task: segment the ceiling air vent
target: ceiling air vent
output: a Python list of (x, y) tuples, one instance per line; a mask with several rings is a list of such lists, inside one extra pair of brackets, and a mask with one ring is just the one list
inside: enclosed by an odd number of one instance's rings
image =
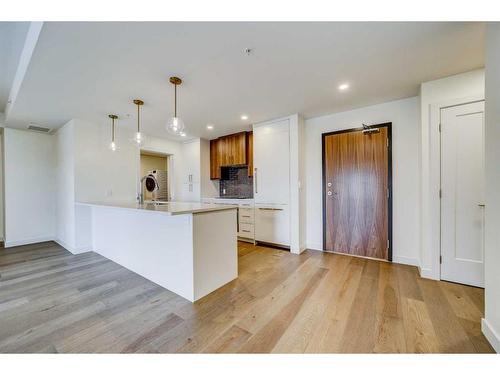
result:
[(43, 133), (50, 133), (51, 130), (52, 129), (39, 126), (33, 125), (29, 125), (28, 128), (30, 130)]

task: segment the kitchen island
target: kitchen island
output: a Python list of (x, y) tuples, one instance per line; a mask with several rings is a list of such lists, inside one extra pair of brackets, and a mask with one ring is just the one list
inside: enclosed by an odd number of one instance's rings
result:
[(208, 294), (234, 279), (238, 276), (237, 257), (237, 210), (235, 206), (177, 202), (155, 203), (110, 203), (82, 202), (77, 204), (81, 210), (89, 210), (90, 231), (92, 250), (132, 271), (193, 302)]

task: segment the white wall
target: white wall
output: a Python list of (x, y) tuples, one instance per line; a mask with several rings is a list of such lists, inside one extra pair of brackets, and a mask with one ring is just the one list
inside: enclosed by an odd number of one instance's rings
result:
[(73, 120), (75, 127), (74, 141), (75, 147), (74, 155), (75, 169), (75, 201), (135, 201), (137, 191), (137, 181), (139, 177), (139, 171), (136, 158), (139, 151), (126, 136), (130, 134), (123, 129), (117, 128), (116, 135), (117, 151), (111, 151), (108, 147), (111, 138), (105, 137), (109, 131), (109, 126), (95, 124), (80, 120)]
[(55, 138), (49, 135), (42, 134), (20, 130), (4, 128), (5, 196), (5, 247), (54, 239), (55, 234), (55, 175), (56, 165)]
[(56, 237), (59, 243), (64, 247), (68, 249), (75, 247), (75, 207), (74, 203), (75, 197), (75, 181), (74, 177), (75, 173), (74, 162), (74, 124), (72, 120), (55, 134), (56, 150), (56, 195), (55, 199), (56, 203)]
[(483, 332), (497, 352), (500, 352), (500, 228), (500, 170), (499, 166), (500, 156), (500, 48), (500, 24), (491, 22), (487, 27), (486, 50), (486, 90), (485, 94), (486, 106), (485, 112), (486, 118), (486, 191), (485, 222), (485, 318), (482, 326)]
[[(132, 142), (133, 132), (128, 130), (117, 127), (116, 136), (117, 150), (113, 152), (108, 147), (110, 140), (110, 124), (95, 124), (74, 118), (56, 132), (57, 146), (57, 178), (59, 189), (57, 196), (57, 241), (71, 252), (76, 253), (84, 252), (91, 248), (91, 225), (90, 210), (83, 206), (74, 207), (75, 202), (106, 202), (135, 201), (139, 187), (140, 171), (140, 150)], [(170, 172), (170, 178), (173, 178), (172, 195), (175, 198), (176, 191), (180, 191), (179, 175), (182, 168), (181, 144), (170, 140), (151, 137), (146, 137), (146, 141), (141, 148), (150, 151), (159, 152), (171, 155)]]
[(360, 127), (362, 123), (373, 124), (392, 122), (393, 193), (393, 261), (414, 265), (418, 264), (419, 224), (419, 182), (418, 159), (419, 119), (419, 105), (418, 98), (414, 97), (325, 116), (307, 119), (305, 127), (306, 137), (306, 179), (307, 183), (306, 198), (306, 232), (308, 248), (322, 250), (323, 246), (322, 199), (322, 133), (352, 128)]
[(484, 98), (484, 70), (480, 69), (428, 82), (422, 83), (420, 93), (421, 126), (420, 133), (421, 147), (420, 151), (421, 185), (421, 194), (420, 198), (422, 210), (421, 215), (421, 247), (419, 251), (421, 263), (420, 267), (421, 275), (428, 278), (439, 279), (440, 275), (439, 255), (440, 251), (440, 207), (439, 197), (440, 181), (440, 153), (438, 125), (439, 125), (440, 106), (454, 105), (466, 102), (472, 99)]
[[(116, 134), (117, 151), (112, 152), (108, 147), (110, 140), (110, 125), (95, 124), (76, 119), (69, 122), (65, 127), (73, 123), (74, 129), (75, 201), (134, 201), (138, 192), (140, 175), (140, 150), (131, 141), (134, 132), (117, 127)], [(177, 182), (181, 163), (180, 156), (180, 143), (164, 139), (152, 137), (147, 137), (141, 149), (158, 152), (171, 155), (172, 164), (171, 177)], [(172, 194), (175, 195), (178, 186), (174, 183)]]

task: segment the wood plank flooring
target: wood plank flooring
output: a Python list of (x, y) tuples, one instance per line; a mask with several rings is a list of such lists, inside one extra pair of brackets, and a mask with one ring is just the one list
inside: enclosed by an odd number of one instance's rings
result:
[(52, 241), (9, 249), (0, 249), (0, 353), (28, 352), (109, 353), (239, 352), (244, 353), (487, 353), (494, 352), (480, 331), (480, 321), (483, 314), (484, 294), (482, 289), (444, 282), (438, 282), (419, 278), (417, 268), (309, 250), (298, 257), (285, 251), (239, 243), (239, 278), (193, 304), (95, 253), (73, 255)]

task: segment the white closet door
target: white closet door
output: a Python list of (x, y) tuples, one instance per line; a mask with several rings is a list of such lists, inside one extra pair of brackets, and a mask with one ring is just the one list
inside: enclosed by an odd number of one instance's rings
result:
[(253, 136), (254, 170), (254, 198), (256, 204), (289, 204), (290, 190), (290, 166), (289, 123), (289, 119), (286, 120), (254, 126)]
[(441, 109), (441, 187), (442, 191), (441, 206), (441, 279), (480, 287), (484, 286), (484, 253), (483, 249), (484, 235), (484, 181), (485, 177), (484, 164), (484, 102), (480, 102)]

